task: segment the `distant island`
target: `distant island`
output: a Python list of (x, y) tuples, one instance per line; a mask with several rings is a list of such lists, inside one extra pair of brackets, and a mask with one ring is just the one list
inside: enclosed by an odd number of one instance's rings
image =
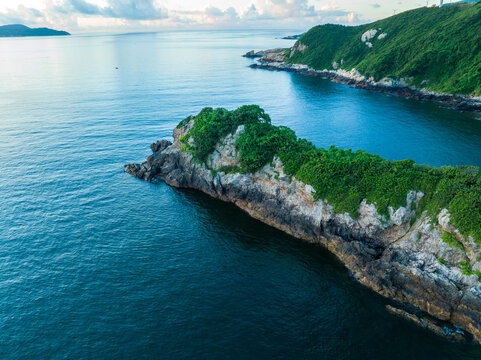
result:
[(60, 31), (47, 28), (30, 28), (24, 25), (18, 24), (11, 25), (0, 26), (0, 37), (16, 37), (39, 36), (61, 36), (72, 35), (65, 31)]

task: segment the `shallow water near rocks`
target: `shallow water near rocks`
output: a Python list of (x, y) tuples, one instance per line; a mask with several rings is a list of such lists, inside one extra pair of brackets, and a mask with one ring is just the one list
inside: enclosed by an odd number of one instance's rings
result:
[(408, 158), (432, 165), (481, 165), (481, 124), (474, 115), (445, 109), (434, 103), (424, 103), (351, 88), (317, 78), (287, 73), (249, 69), (252, 61), (239, 56), (248, 51), (290, 45), (294, 42), (277, 38), (291, 34), (286, 32), (192, 32), (81, 36), (53, 38), (0, 39), (0, 359), (116, 358), (215, 359), (275, 358), (332, 359), (481, 359), (481, 347), (451, 343), (386, 312), (385, 301), (357, 283), (334, 257), (322, 249), (304, 244), (251, 218), (233, 206), (195, 192), (175, 190), (163, 184), (153, 185), (124, 174), (123, 164), (145, 159), (152, 141), (169, 137), (178, 121), (208, 105), (232, 108), (253, 102), (265, 108), (276, 124), (287, 125), (319, 146), (334, 145), (377, 153), (392, 160)]

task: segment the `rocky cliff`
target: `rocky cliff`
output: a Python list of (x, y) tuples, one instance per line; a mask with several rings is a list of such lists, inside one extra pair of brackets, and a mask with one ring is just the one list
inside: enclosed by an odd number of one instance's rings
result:
[[(276, 156), (272, 162), (253, 174), (235, 172), (240, 166), (236, 140), (244, 130), (243, 124), (220, 141), (204, 163), (199, 163), (185, 147), (186, 136), (194, 125), (195, 118), (191, 118), (173, 131), (174, 143), (164, 140), (152, 144), (153, 153), (144, 163), (126, 165), (126, 171), (137, 177), (154, 183), (162, 180), (174, 187), (196, 189), (222, 200), (233, 203), (253, 217), (296, 237), (311, 243), (322, 245), (338, 257), (359, 281), (376, 292), (394, 301), (395, 307), (389, 307), (389, 311), (412, 320), (441, 334), (457, 338), (465, 336), (481, 343), (481, 283), (476, 275), (466, 275), (458, 264), (469, 262), (472, 269), (481, 269), (479, 245), (470, 237), (464, 237), (450, 223), (450, 214), (443, 209), (434, 221), (424, 213), (420, 216), (415, 215), (424, 194), (413, 190), (406, 194), (406, 205), (397, 209), (390, 208), (388, 218), (379, 214), (375, 205), (364, 200), (360, 205), (358, 218), (354, 219), (347, 213), (335, 213), (332, 206), (324, 200), (314, 200), (314, 188), (285, 173), (282, 161)], [(453, 235), (462, 243), (464, 250), (448, 245), (442, 238), (446, 231)]]

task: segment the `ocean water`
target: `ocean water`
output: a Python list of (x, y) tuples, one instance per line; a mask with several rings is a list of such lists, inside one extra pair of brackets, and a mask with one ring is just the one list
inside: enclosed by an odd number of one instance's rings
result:
[(278, 38), (289, 33), (281, 31), (242, 31), (234, 32), (187, 32), (76, 36), (65, 38), (0, 39), (0, 359), (377, 359), (481, 359), (481, 347), (451, 343), (386, 312), (386, 301), (358, 284), (332, 255), (319, 248), (307, 245), (254, 220), (236, 208), (193, 191), (179, 191), (163, 184), (153, 185), (124, 174), (123, 164), (142, 161), (149, 153), (150, 142), (169, 137), (178, 121), (206, 106), (233, 108), (243, 104), (258, 103), (270, 114), (275, 124), (287, 125), (317, 145), (369, 150), (390, 159), (410, 158), (429, 165), (481, 165), (481, 121), (473, 114), (456, 112), (433, 103), (423, 103), (356, 89), (317, 78), (247, 68), (252, 61), (239, 56), (247, 51), (290, 45), (294, 42)]

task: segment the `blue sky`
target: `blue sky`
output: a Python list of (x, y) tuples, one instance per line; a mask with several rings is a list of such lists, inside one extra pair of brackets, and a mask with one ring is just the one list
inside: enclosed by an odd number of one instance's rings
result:
[(437, 0), (0, 0), (0, 24), (21, 23), (31, 26), (47, 26), (75, 32), (168, 30), (179, 29), (224, 29), (247, 28), (306, 29), (316, 24), (328, 23), (357, 24), (374, 20), (389, 16), (396, 12), (437, 3)]

